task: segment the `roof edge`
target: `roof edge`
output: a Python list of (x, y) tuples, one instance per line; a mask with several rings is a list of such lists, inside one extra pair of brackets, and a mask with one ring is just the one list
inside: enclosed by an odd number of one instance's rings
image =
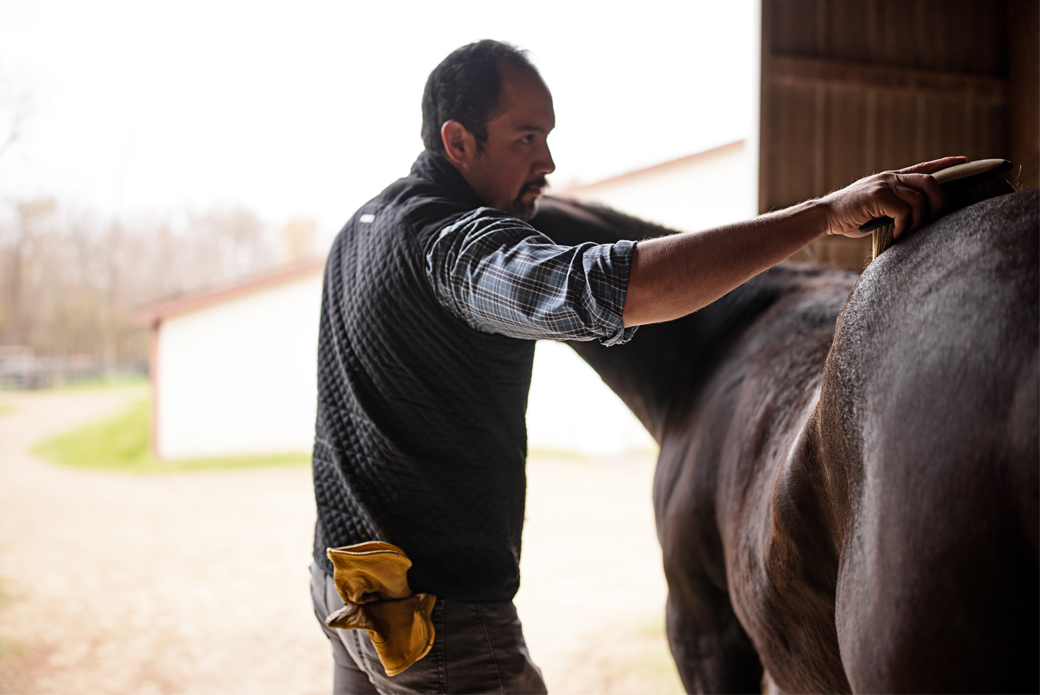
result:
[(717, 154), (725, 150), (732, 149), (746, 144), (746, 137), (705, 150), (674, 159), (652, 165), (589, 183), (569, 186), (559, 191), (553, 191), (551, 195), (564, 196), (591, 189), (608, 184), (612, 184), (630, 178), (683, 165), (695, 160)]
[(321, 256), (278, 268), (248, 279), (221, 287), (193, 293), (176, 299), (162, 301), (139, 308), (133, 313), (133, 324), (154, 327), (166, 319), (195, 311), (299, 279), (309, 275), (323, 272), (327, 257)]

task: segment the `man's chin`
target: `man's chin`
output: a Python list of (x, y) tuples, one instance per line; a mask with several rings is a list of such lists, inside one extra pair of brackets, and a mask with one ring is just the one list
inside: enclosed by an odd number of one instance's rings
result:
[(532, 202), (531, 204), (526, 204), (521, 208), (512, 213), (521, 220), (528, 221), (534, 216), (535, 210), (535, 206)]
[(535, 202), (541, 194), (539, 192), (532, 196), (529, 194), (522, 195), (512, 201), (507, 212), (525, 221), (530, 219), (535, 214)]

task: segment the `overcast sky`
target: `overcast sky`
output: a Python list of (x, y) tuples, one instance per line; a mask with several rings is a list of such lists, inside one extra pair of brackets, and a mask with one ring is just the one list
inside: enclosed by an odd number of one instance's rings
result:
[(428, 73), (451, 50), (470, 41), (493, 37), (528, 49), (554, 95), (558, 126), (549, 139), (558, 168), (549, 181), (559, 187), (576, 179), (587, 182), (706, 149), (751, 134), (756, 36), (752, 0), (598, 3), (386, 2), (189, 3), (0, 1), (0, 137), (5, 136), (14, 98), (25, 93), (33, 107), (23, 138), (0, 159), (0, 204), (44, 194), (112, 216), (240, 203), (277, 225), (298, 214), (317, 217), (325, 237), (338, 229), (355, 208), (405, 172), (420, 150), (420, 97)]

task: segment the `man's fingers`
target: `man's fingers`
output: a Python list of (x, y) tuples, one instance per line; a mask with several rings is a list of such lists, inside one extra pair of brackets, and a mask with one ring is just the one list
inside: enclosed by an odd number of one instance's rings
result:
[(904, 185), (897, 185), (891, 190), (903, 205), (904, 211), (901, 216), (890, 214), (896, 221), (893, 237), (898, 237), (905, 232), (914, 230), (927, 219), (929, 202), (924, 193), (912, 187)]
[(875, 205), (872, 214), (878, 217), (885, 216), (892, 218), (894, 222), (894, 236), (899, 236), (909, 226), (913, 223), (913, 211), (911, 205), (896, 194), (894, 186), (887, 186), (876, 191), (872, 197)]
[(894, 220), (893, 236), (898, 237), (906, 230), (913, 225), (914, 212), (911, 204), (896, 193), (894, 187), (886, 190), (878, 195), (878, 199), (886, 215)]
[(899, 199), (911, 207), (911, 215), (904, 226), (897, 225), (893, 235), (898, 238), (903, 232), (916, 229), (941, 210), (945, 202), (945, 197), (941, 188), (934, 178), (926, 174), (896, 174), (896, 183), (893, 187), (893, 191)]
[(952, 156), (917, 164), (900, 170), (897, 173), (929, 174), (955, 165), (964, 163), (968, 161), (966, 157), (962, 156)]
[(934, 217), (941, 211), (945, 204), (945, 195), (942, 189), (936, 180), (929, 175), (922, 175), (920, 178), (920, 186), (915, 185), (917, 182), (912, 180), (919, 178), (912, 175), (910, 184), (922, 192), (927, 197), (929, 215)]

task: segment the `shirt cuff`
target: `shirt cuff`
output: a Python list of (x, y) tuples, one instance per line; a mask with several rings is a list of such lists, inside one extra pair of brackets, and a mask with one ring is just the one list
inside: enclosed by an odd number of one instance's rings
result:
[(611, 295), (604, 304), (614, 310), (609, 313), (610, 318), (604, 327), (604, 335), (598, 340), (603, 346), (621, 345), (633, 337), (638, 327), (624, 328), (622, 317), (627, 291), (632, 260), (636, 245), (635, 241), (622, 240), (611, 244), (603, 244), (591, 248), (583, 255), (583, 263), (587, 278), (590, 283), (603, 288), (608, 288)]

